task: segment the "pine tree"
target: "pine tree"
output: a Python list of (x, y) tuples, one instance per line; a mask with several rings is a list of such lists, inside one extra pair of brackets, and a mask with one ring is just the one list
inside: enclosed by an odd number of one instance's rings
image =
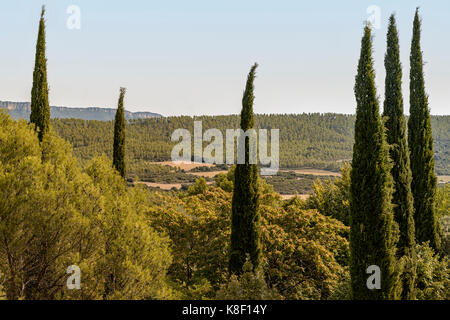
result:
[(50, 124), (50, 111), (48, 94), (47, 71), (46, 46), (45, 33), (45, 19), (44, 21), (45, 10), (44, 5), (42, 8), (35, 54), (35, 65), (33, 75), (33, 84), (31, 94), (31, 107), (30, 122), (34, 124), (38, 134), (39, 140), (42, 141), (44, 135), (48, 132)]
[(415, 223), (416, 239), (419, 243), (429, 241), (432, 248), (438, 253), (441, 248), (441, 243), (440, 228), (437, 216), (435, 210), (435, 200), (437, 188), (437, 178), (435, 172), (435, 168), (430, 115), (428, 107), (428, 98), (425, 92), (422, 53), (420, 45), (421, 22), (418, 13), (418, 8), (416, 10), (413, 27), (413, 34), (410, 57), (410, 116), (408, 122), (408, 142), (410, 150), (411, 167), (412, 175), (412, 182), (411, 186), (414, 200), (414, 212)]
[[(258, 169), (256, 164), (249, 164), (249, 139), (245, 138), (245, 164), (236, 164), (234, 189), (232, 201), (232, 223), (230, 253), (229, 270), (231, 274), (241, 274), (243, 266), (246, 260), (246, 255), (250, 255), (250, 261), (255, 269), (259, 267), (261, 258), (260, 235), (259, 193), (258, 186)], [(240, 128), (245, 131), (254, 127), (253, 106), (254, 97), (253, 92), (253, 84), (255, 76), (255, 71), (258, 65), (254, 64), (251, 69), (247, 79), (246, 87), (243, 95)]]
[(126, 174), (125, 153), (125, 128), (124, 107), (123, 103), (126, 90), (125, 88), (120, 88), (120, 94), (118, 102), (118, 107), (115, 118), (114, 129), (114, 134), (113, 157), (113, 165), (115, 169), (119, 172), (121, 176), (125, 178)]
[[(395, 274), (396, 231), (392, 205), (392, 177), (390, 173), (391, 165), (389, 159), (389, 152), (379, 111), (379, 103), (376, 93), (372, 55), (372, 40), (370, 27), (366, 25), (361, 44), (361, 53), (356, 77), (355, 94), (357, 104), (355, 128), (355, 137), (351, 175), (351, 192), (350, 243), (351, 255), (350, 266), (352, 293), (354, 299), (394, 299), (398, 298), (397, 280)], [(368, 277), (367, 268), (372, 265), (379, 266), (381, 273), (381, 289), (368, 289), (367, 284)]]
[[(387, 52), (385, 56), (385, 67), (386, 71), (384, 111), (383, 115), (387, 118), (385, 122), (385, 126), (387, 130), (387, 142), (391, 145), (390, 156), (393, 162), (393, 166), (391, 171), (394, 183), (395, 190), (393, 194), (394, 214), (395, 220), (398, 224), (400, 233), (397, 248), (398, 248), (397, 255), (399, 258), (405, 255), (412, 258), (414, 255), (415, 239), (413, 207), (413, 199), (411, 189), (411, 175), (409, 155), (406, 138), (406, 121), (403, 112), (402, 81), (402, 72), (400, 60), (399, 44), (395, 16), (391, 14), (387, 37)], [(404, 275), (402, 297), (405, 299), (413, 299), (415, 273), (414, 267), (413, 270), (408, 270)]]

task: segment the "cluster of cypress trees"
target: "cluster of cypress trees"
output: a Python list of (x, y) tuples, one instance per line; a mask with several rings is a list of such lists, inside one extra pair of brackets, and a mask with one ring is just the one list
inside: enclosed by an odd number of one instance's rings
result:
[[(398, 34), (395, 17), (391, 14), (387, 35), (387, 51), (385, 57), (386, 79), (385, 78), (384, 124), (379, 114), (379, 105), (375, 86), (372, 53), (372, 42), (370, 25), (365, 27), (361, 45), (361, 52), (355, 86), (355, 94), (357, 105), (351, 179), (351, 225), (350, 240), (351, 256), (350, 267), (352, 292), (355, 299), (414, 299), (415, 265), (415, 242), (428, 242), (438, 253), (440, 249), (439, 225), (434, 209), (434, 199), (436, 192), (436, 176), (434, 171), (433, 144), (431, 133), (430, 118), (424, 84), (422, 53), (420, 47), (420, 20), (416, 9), (411, 50), (410, 97), (410, 116), (408, 124), (408, 144), (406, 134), (406, 121), (403, 113), (402, 80)], [(368, 288), (366, 281), (369, 276), (366, 271), (370, 265), (380, 266), (381, 288), (377, 290)], [(396, 267), (404, 256), (414, 263), (403, 270)]]
[[(31, 106), (30, 123), (33, 123), (38, 134), (39, 140), (41, 141), (50, 128), (50, 110), (48, 93), (47, 70), (46, 48), (45, 31), (45, 6), (42, 6), (37, 42), (36, 47), (35, 64), (33, 76), (33, 83), (31, 95)], [(118, 103), (118, 107), (115, 118), (113, 156), (113, 165), (123, 178), (126, 174), (125, 155), (125, 123), (123, 102), (126, 89), (120, 87), (120, 95)]]

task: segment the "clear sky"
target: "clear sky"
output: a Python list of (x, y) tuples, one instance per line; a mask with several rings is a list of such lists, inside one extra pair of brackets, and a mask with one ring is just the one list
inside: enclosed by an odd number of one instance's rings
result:
[[(120, 86), (127, 86), (126, 109), (133, 111), (149, 111), (169, 115), (231, 114), (239, 112), (246, 76), (253, 61), (260, 64), (255, 82), (255, 113), (288, 113), (321, 112), (355, 113), (353, 89), (364, 21), (375, 13), (367, 13), (367, 8), (373, 5), (380, 7), (380, 29), (376, 29), (374, 42), (377, 89), (380, 97), (384, 96), (384, 59), (386, 30), (389, 15), (395, 11), (399, 28), (404, 90), (405, 110), (408, 114), (409, 54), (414, 10), (418, 5), (423, 20), (422, 47), (425, 62), (426, 84), (432, 114), (450, 114), (450, 1), (388, 0), (307, 1), (289, 0), (168, 0), (164, 1), (144, 0), (117, 1), (113, 0), (16, 0), (0, 2), (0, 100), (30, 101), (35, 46), (41, 5), (46, 3), (48, 72), (51, 105), (116, 107)], [(81, 10), (79, 30), (67, 28), (69, 5), (77, 5)]]

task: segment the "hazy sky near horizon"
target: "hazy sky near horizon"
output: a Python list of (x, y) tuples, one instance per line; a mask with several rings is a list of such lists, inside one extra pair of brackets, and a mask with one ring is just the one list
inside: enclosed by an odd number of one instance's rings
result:
[[(422, 19), (422, 49), (424, 53), (426, 88), (432, 114), (449, 114), (450, 88), (450, 1), (372, 0), (325, 1), (265, 0), (171, 0), (165, 1), (49, 0), (45, 1), (17, 0), (0, 2), (0, 100), (30, 101), (35, 46), (41, 5), (46, 4), (48, 73), (51, 105), (79, 107), (89, 106), (116, 107), (120, 86), (127, 87), (125, 106), (129, 111), (149, 111), (169, 115), (235, 114), (240, 112), (242, 95), (248, 70), (255, 61), (259, 63), (255, 85), (255, 113), (288, 113), (321, 112), (355, 113), (355, 103), (353, 89), (364, 21), (376, 12), (367, 13), (367, 8), (373, 5), (380, 7), (380, 28), (374, 30), (374, 53), (377, 87), (381, 107), (384, 94), (384, 56), (386, 48), (386, 32), (389, 15), (395, 11), (399, 30), (403, 78), (405, 114), (409, 109), (409, 53), (415, 7), (419, 6)], [(80, 29), (69, 29), (67, 8), (73, 4), (80, 8)]]

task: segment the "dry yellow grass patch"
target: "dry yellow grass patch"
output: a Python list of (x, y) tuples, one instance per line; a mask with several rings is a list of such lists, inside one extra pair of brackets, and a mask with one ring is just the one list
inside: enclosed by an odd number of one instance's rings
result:
[(188, 171), (198, 167), (212, 167), (213, 165), (214, 164), (202, 163), (192, 162), (188, 163), (178, 162), (169, 161), (165, 161), (163, 162), (152, 162), (152, 164), (165, 165), (173, 167), (177, 167), (186, 171)]
[(436, 177), (438, 178), (438, 183), (443, 183), (445, 184), (450, 182), (450, 175), (444, 175)]
[(214, 177), (221, 173), (226, 173), (229, 171), (221, 170), (223, 171), (218, 171), (200, 172), (190, 172), (188, 173), (197, 176), (213, 178)]
[(284, 200), (288, 200), (297, 196), (303, 200), (305, 200), (309, 198), (310, 194), (289, 194), (285, 195), (281, 195), (282, 199)]

